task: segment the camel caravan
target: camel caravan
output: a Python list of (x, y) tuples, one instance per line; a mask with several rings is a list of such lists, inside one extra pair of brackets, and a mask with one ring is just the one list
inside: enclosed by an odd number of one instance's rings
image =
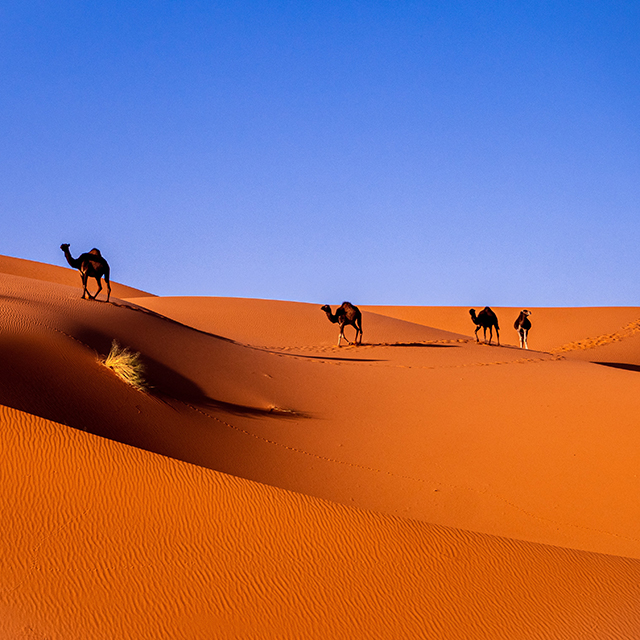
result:
[[(110, 281), (110, 268), (108, 263), (97, 248), (82, 254), (77, 258), (73, 258), (69, 250), (70, 244), (61, 244), (60, 248), (63, 252), (68, 263), (73, 268), (79, 270), (83, 287), (82, 298), (96, 300), (102, 288), (103, 277), (107, 288), (107, 302), (109, 302), (111, 290)], [(331, 323), (339, 325), (339, 334), (337, 346), (340, 347), (343, 337), (348, 344), (357, 346), (362, 344), (362, 315), (360, 309), (349, 302), (344, 301), (333, 314), (330, 305), (323, 305), (321, 309)], [(492, 343), (494, 327), (496, 334), (497, 345), (500, 346), (498, 318), (491, 308), (487, 306), (478, 313), (473, 308), (468, 311), (475, 326), (475, 339), (479, 344), (478, 332), (482, 327), (485, 345), (487, 342), (486, 334), (489, 329), (489, 338), (488, 345)], [(529, 317), (532, 313), (526, 309), (521, 311), (514, 324), (519, 336), (520, 348), (528, 349), (528, 333), (532, 326)], [(99, 287), (93, 296), (88, 292), (87, 284), (89, 278), (95, 279)], [(345, 326), (352, 326), (355, 330), (355, 337), (352, 344), (344, 334)]]
[[(355, 305), (345, 301), (333, 314), (329, 305), (320, 307), (331, 323), (339, 325), (340, 331), (337, 345), (339, 348), (343, 337), (349, 344), (362, 345), (362, 315), (360, 311)], [(495, 327), (497, 345), (500, 346), (498, 317), (490, 307), (486, 307), (477, 314), (475, 309), (470, 309), (469, 313), (473, 322), (476, 326), (475, 332), (476, 342), (480, 342), (478, 332), (482, 327), (485, 345), (487, 343), (487, 328), (489, 332), (489, 339), (488, 344), (492, 343), (493, 331)], [(531, 312), (525, 309), (521, 311), (513, 326), (519, 334), (520, 348), (528, 349), (527, 337), (532, 325), (529, 319)], [(345, 326), (353, 326), (356, 332), (354, 343), (350, 342), (344, 334)]]

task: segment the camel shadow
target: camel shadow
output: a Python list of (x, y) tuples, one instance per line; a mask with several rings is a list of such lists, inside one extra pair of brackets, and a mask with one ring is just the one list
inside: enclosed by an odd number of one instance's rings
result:
[(592, 363), (598, 365), (613, 368), (636, 372), (640, 372), (640, 365), (633, 364), (629, 363), (602, 362), (596, 361), (592, 361)]
[(396, 343), (373, 343), (369, 346), (399, 347), (410, 348), (416, 347), (421, 348), (459, 348), (459, 345), (451, 344), (425, 343), (426, 342), (400, 342)]
[(266, 351), (267, 353), (271, 353), (280, 356), (291, 357), (301, 359), (308, 359), (324, 361), (356, 362), (381, 362), (384, 361), (380, 359), (362, 358), (357, 358), (343, 357), (320, 355), (313, 355), (293, 353), (285, 353), (273, 351)]

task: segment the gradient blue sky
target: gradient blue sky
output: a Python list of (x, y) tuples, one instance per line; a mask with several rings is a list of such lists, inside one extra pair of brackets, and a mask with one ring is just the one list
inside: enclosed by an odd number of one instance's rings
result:
[(347, 298), (356, 304), (565, 306), (582, 305), (640, 305), (640, 2), (568, 2), (250, 1), (3, 1), (0, 5), (0, 254), (65, 265), (59, 243), (68, 241), (74, 254), (98, 246), (110, 262), (113, 279), (160, 295), (218, 295), (338, 303)]

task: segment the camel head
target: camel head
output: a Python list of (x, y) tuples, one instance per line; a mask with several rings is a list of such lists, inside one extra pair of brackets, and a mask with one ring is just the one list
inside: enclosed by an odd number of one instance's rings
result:
[(525, 309), (520, 312), (527, 317), (531, 315), (531, 312), (528, 310)]
[(321, 307), (321, 309), (326, 314), (329, 321), (333, 323), (337, 323), (339, 321), (338, 316), (332, 313), (330, 305), (325, 305)]
[(62, 244), (60, 245), (60, 249), (64, 251), (68, 251), (70, 246), (67, 242), (66, 244)]
[(472, 319), (475, 319), (476, 317), (476, 310), (472, 308), (473, 309), (469, 309), (469, 313)]

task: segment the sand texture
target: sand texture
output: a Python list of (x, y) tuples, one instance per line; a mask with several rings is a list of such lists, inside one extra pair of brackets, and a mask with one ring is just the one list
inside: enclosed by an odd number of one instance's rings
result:
[[(330, 324), (318, 305), (253, 299), (156, 297), (114, 283), (111, 302), (81, 300), (80, 277), (74, 270), (0, 257), (0, 420), (1, 490), (0, 638), (137, 638), (640, 638), (640, 517), (636, 502), (640, 455), (640, 393), (640, 309), (531, 309), (530, 351), (519, 350), (513, 323), (520, 309), (497, 308), (503, 346), (476, 344), (467, 308), (419, 307), (363, 307), (363, 346), (337, 348), (338, 326)], [(126, 384), (102, 363), (114, 340), (140, 355), (148, 388), (143, 392)]]

